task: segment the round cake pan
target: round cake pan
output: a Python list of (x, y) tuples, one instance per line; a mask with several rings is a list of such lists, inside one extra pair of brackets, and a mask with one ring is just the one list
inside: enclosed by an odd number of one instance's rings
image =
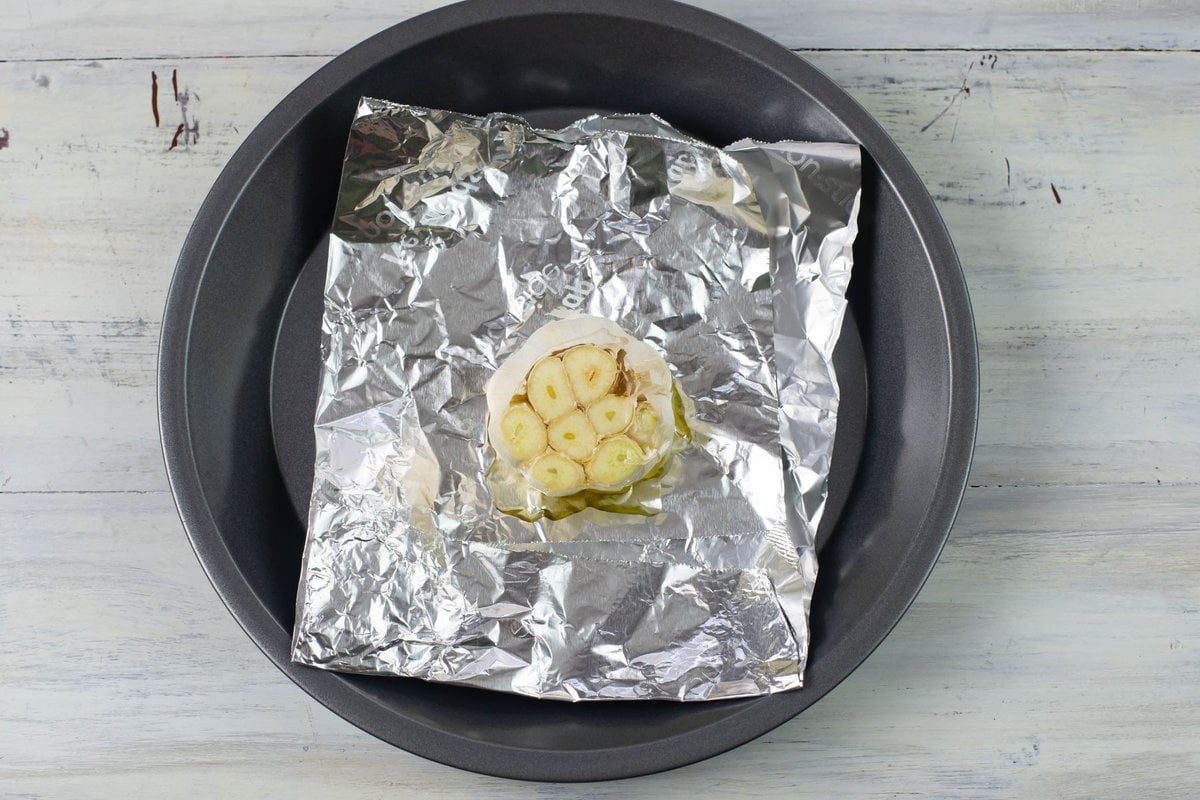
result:
[[(238, 150), (203, 203), (179, 257), (163, 323), (159, 371), (160, 426), (169, 478), (187, 534), (209, 578), (239, 623), (272, 661), (310, 695), (364, 730), (406, 750), (454, 766), (494, 775), (537, 780), (592, 780), (633, 776), (688, 764), (745, 743), (796, 715), (830, 691), (868, 656), (906, 611), (938, 558), (964, 490), (974, 439), (978, 392), (976, 345), (966, 286), (950, 239), (926, 189), (894, 143), (856, 102), (807, 62), (765, 37), (710, 13), (664, 0), (528, 2), (474, 0), (410, 19), (358, 45), (313, 75), (273, 110)], [(854, 141), (864, 146), (864, 190), (847, 322), (836, 358), (843, 397), (828, 508), (819, 537), (820, 574), (811, 611), (811, 648), (804, 689), (756, 699), (707, 703), (604, 702), (573, 705), (407, 679), (331, 673), (290, 664), (289, 649), (303, 542), (305, 487), (312, 475), (311, 428), (317, 374), (322, 248), (329, 231), (347, 133), (357, 100), (364, 95), (478, 114), (501, 110), (528, 116), (537, 124), (560, 125), (590, 110), (651, 112), (718, 146), (740, 138)]]

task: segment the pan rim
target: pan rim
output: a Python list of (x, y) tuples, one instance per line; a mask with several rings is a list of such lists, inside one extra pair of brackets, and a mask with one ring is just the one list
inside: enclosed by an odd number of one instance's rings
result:
[[(683, 766), (739, 746), (782, 724), (823, 697), (862, 663), (902, 618), (931, 572), (946, 541), (964, 494), (975, 440), (979, 398), (977, 342), (965, 278), (944, 223), (917, 173), (887, 134), (852, 98), (806, 61), (766, 37), (716, 14), (666, 0), (615, 0), (601, 5), (585, 0), (472, 0), (417, 16), (377, 34), (339, 56), (302, 83), (271, 111), (232, 157), (201, 206), (185, 240), (167, 296), (160, 338), (158, 377), (159, 428), (169, 485), (189, 540), (210, 582), (243, 630), (280, 670), (312, 697), (369, 734), (431, 760), (490, 775), (533, 780), (578, 781), (631, 777)], [(303, 119), (350, 78), (419, 43), (475, 25), (548, 14), (586, 15), (677, 27), (737, 50), (803, 90), (850, 129), (879, 165), (881, 177), (894, 186), (926, 252), (942, 308), (949, 369), (949, 412), (939, 475), (916, 542), (892, 573), (888, 588), (900, 582), (901, 592), (882, 592), (873, 613), (861, 619), (843, 640), (864, 640), (868, 646), (851, 653), (832, 652), (821, 670), (835, 675), (819, 688), (742, 701), (743, 708), (717, 721), (646, 744), (605, 749), (547, 751), (482, 742), (435, 727), (375, 700), (344, 675), (294, 666), (289, 659), (290, 632), (276, 623), (222, 542), (203, 490), (190, 439), (186, 392), (187, 354), (196, 300), (213, 249), (239, 196), (259, 166)]]

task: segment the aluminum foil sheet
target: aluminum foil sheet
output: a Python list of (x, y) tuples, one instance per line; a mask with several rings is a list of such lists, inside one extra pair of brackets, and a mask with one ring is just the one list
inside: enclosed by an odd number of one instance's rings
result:
[[(315, 421), (317, 458), (293, 646), (294, 662), (332, 670), (409, 676), (557, 699), (666, 699), (689, 701), (759, 695), (801, 687), (808, 642), (807, 613), (817, 570), (813, 539), (824, 505), (839, 397), (831, 359), (843, 316), (859, 200), (860, 156), (856, 145), (740, 142), (720, 150), (695, 141), (653, 116), (592, 116), (559, 131), (537, 130), (513, 115), (479, 117), (363, 99), (352, 125), (330, 247), (322, 338), (323, 373)], [(562, 518), (528, 520), (497, 510), (487, 475), (496, 458), (485, 436), (487, 381), (542, 324), (579, 313), (610, 319), (663, 355), (686, 402), (691, 442), (673, 458), (648, 509), (635, 514), (589, 508)]]

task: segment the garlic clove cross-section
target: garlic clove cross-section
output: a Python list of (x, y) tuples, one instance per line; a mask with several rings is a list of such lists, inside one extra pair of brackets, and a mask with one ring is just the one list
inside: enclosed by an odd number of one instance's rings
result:
[(555, 357), (547, 357), (538, 362), (530, 372), (527, 381), (526, 392), (529, 402), (542, 419), (547, 422), (553, 421), (576, 408), (576, 398), (563, 361)]
[(610, 394), (601, 398), (588, 407), (587, 414), (588, 418), (596, 432), (603, 436), (611, 435), (625, 431), (633, 420), (636, 404), (635, 398)]
[(582, 345), (571, 348), (563, 354), (563, 363), (570, 384), (579, 403), (586, 406), (608, 395), (617, 376), (618, 366), (616, 359), (612, 353), (605, 349), (594, 345)]
[(532, 462), (531, 469), (531, 478), (546, 489), (546, 493), (556, 495), (572, 494), (584, 488), (585, 469), (575, 461), (557, 452), (549, 451)]
[(547, 427), (541, 418), (527, 404), (522, 403), (511, 406), (500, 419), (500, 429), (503, 446), (513, 457), (524, 461), (545, 452), (548, 442)]
[(500, 366), (487, 384), (488, 439), (498, 457), (521, 472), (532, 487), (550, 497), (563, 497), (589, 490), (606, 493), (621, 492), (641, 479), (665, 459), (677, 434), (673, 403), (675, 384), (669, 368), (659, 352), (609, 320), (587, 314), (551, 321), (537, 330)]
[(550, 423), (548, 430), (548, 440), (551, 447), (558, 452), (580, 463), (587, 462), (599, 441), (596, 431), (586, 415), (577, 408)]
[(602, 485), (618, 485), (627, 481), (643, 464), (645, 457), (643, 451), (632, 439), (622, 435), (608, 439), (598, 446), (585, 467), (586, 474), (589, 480)]

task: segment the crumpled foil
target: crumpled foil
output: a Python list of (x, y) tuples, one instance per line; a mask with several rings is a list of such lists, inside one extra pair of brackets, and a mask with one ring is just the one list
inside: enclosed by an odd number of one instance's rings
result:
[[(825, 500), (839, 396), (831, 359), (844, 312), (860, 192), (860, 154), (856, 145), (741, 141), (722, 150), (697, 142), (652, 116), (592, 116), (559, 131), (538, 130), (511, 115), (472, 116), (363, 99), (352, 125), (329, 252), (322, 344), (323, 370), (315, 422), (317, 457), (292, 654), (294, 662), (339, 671), (403, 675), (556, 699), (669, 699), (687, 701), (752, 696), (800, 687), (808, 643), (807, 613), (817, 570), (814, 541)], [(485, 384), (497, 367), (542, 323), (579, 312), (609, 318), (659, 350), (691, 404), (692, 443), (672, 463), (656, 513), (646, 516), (588, 510), (557, 520), (526, 521), (495, 510), (485, 476), (495, 456), (485, 439)]]

